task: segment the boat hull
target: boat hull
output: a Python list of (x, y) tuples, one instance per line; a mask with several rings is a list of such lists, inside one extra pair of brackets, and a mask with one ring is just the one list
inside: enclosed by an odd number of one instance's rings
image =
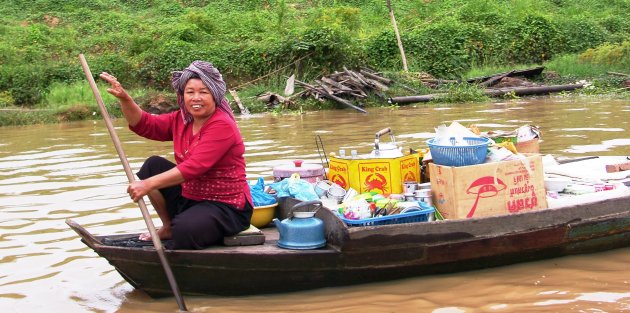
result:
[[(277, 233), (274, 228), (264, 229), (267, 239), (264, 245), (240, 247), (215, 247), (204, 250), (167, 250), (166, 255), (182, 293), (189, 295), (225, 295), (230, 296), (288, 292), (326, 287), (341, 286), (435, 274), (471, 270), (574, 254), (594, 252), (630, 246), (630, 198), (623, 197), (582, 205), (488, 218), (349, 228), (328, 210), (320, 210), (317, 216), (325, 221), (328, 244), (325, 248), (310, 250), (288, 250), (277, 247)], [(152, 297), (173, 296), (156, 251), (152, 247), (132, 248), (103, 245), (102, 240), (116, 236), (93, 236), (77, 223), (67, 222), (95, 252), (106, 259), (131, 285), (146, 292)], [(294, 199), (282, 200), (281, 206), (287, 207), (298, 202)]]

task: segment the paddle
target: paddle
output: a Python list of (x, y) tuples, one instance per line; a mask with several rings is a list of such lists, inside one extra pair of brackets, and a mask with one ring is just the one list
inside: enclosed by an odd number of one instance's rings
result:
[[(129, 182), (132, 183), (135, 179), (134, 175), (131, 170), (129, 163), (124, 152), (120, 141), (116, 133), (109, 116), (86, 60), (83, 54), (79, 54), (79, 58), (87, 79), (93, 92), (110, 135), (119, 156)], [(155, 247), (176, 300), (179, 307), (180, 311), (187, 311), (185, 304), (181, 295), (170, 266), (166, 258), (163, 246), (150, 216), (145, 203), (142, 198), (137, 202), (139, 206)]]

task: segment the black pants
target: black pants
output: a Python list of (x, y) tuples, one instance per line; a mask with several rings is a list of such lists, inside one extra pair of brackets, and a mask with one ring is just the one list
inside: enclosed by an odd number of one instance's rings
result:
[[(185, 198), (181, 193), (182, 189), (180, 185), (159, 189), (165, 199), (167, 211), (172, 220), (171, 225), (173, 240), (163, 242), (166, 249), (202, 249), (211, 245), (220, 244), (224, 236), (233, 235), (248, 228), (253, 210), (252, 206), (247, 202), (244, 210), (239, 210), (230, 205), (215, 201), (197, 201)], [(172, 169), (176, 165), (163, 157), (153, 156), (146, 160), (137, 174), (140, 179), (145, 179)]]

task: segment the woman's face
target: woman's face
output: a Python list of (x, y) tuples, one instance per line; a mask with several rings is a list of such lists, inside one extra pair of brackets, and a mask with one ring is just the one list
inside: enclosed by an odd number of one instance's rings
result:
[(204, 120), (210, 117), (214, 113), (216, 106), (213, 96), (211, 92), (199, 78), (192, 78), (187, 81), (184, 91), (184, 104), (186, 108), (192, 115), (195, 120)]

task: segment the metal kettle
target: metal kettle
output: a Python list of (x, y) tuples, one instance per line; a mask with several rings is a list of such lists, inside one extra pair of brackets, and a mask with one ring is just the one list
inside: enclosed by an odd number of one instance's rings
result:
[[(375, 140), (374, 149), (370, 156), (374, 158), (396, 158), (404, 156), (401, 150), (396, 144), (395, 138), (391, 128), (388, 127), (381, 130), (375, 134)], [(390, 133), (391, 143), (388, 144), (380, 142), (380, 137), (388, 133)]]
[[(314, 216), (317, 211), (322, 207), (322, 202), (318, 200), (312, 200), (299, 203), (292, 207), (289, 211), (288, 218), (281, 221), (275, 217), (273, 221), (280, 235), (277, 245), (282, 248), (303, 250), (308, 249), (314, 249), (322, 247), (326, 245), (324, 222)], [(309, 210), (313, 204), (317, 208), (314, 210)]]

